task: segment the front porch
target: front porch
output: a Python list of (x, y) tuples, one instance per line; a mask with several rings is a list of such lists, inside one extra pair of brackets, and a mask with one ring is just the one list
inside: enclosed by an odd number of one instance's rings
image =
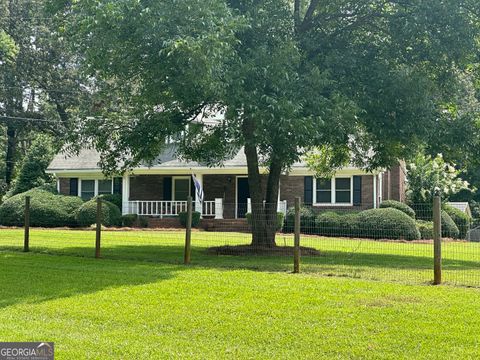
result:
[[(202, 201), (196, 198), (192, 177), (188, 175), (173, 175), (154, 174), (150, 175), (125, 175), (122, 180), (122, 214), (134, 214), (162, 219), (176, 217), (182, 212), (187, 212), (187, 197), (192, 196), (194, 211), (201, 213), (201, 219), (240, 219), (245, 218), (245, 214), (251, 211), (251, 204), (247, 176), (237, 174), (196, 174), (196, 178), (200, 183), (204, 191), (204, 200)], [(278, 212), (287, 213), (287, 200), (278, 202)]]

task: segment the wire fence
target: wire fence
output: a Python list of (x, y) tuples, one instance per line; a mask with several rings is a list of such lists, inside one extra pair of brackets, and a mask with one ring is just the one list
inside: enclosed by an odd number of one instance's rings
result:
[[(102, 259), (160, 262), (179, 264), (186, 262), (199, 266), (221, 268), (241, 268), (268, 271), (290, 271), (294, 270), (295, 248), (299, 249), (300, 259), (300, 271), (305, 273), (417, 284), (430, 284), (434, 278), (435, 231), (441, 231), (436, 244), (441, 246), (441, 267), (443, 283), (456, 285), (480, 287), (480, 243), (477, 235), (478, 229), (472, 226), (472, 220), (446, 207), (441, 210), (437, 228), (432, 204), (415, 204), (410, 207), (384, 207), (376, 210), (372, 206), (352, 207), (302, 206), (297, 210), (292, 206), (285, 212), (277, 212), (274, 204), (251, 204), (251, 209), (240, 218), (230, 219), (199, 218), (192, 211), (184, 224), (179, 217), (162, 219), (149, 218), (150, 225), (157, 228), (118, 228), (92, 227), (84, 229), (60, 228), (51, 229), (35, 228), (1, 228), (0, 233), (0, 251), (24, 251), (27, 243), (29, 251), (44, 254), (90, 257), (98, 256)], [(294, 246), (296, 235), (299, 240), (299, 247)], [(190, 217), (192, 222), (190, 231), (189, 222)]]

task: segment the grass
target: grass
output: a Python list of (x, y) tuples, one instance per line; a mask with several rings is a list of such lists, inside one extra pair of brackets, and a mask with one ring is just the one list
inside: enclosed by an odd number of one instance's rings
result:
[[(427, 284), (432, 280), (433, 256), (433, 245), (429, 243), (418, 243), (329, 238), (313, 236), (302, 236), (301, 245), (318, 249), (322, 256), (302, 258), (302, 271), (314, 274), (334, 276), (346, 276), (372, 280), (393, 281), (414, 284)], [(184, 236), (183, 231), (102, 231), (102, 257), (106, 259), (132, 260), (178, 264), (183, 262)], [(216, 256), (207, 254), (206, 249), (213, 246), (249, 244), (251, 235), (242, 233), (208, 232), (197, 231), (192, 233), (192, 264), (217, 268), (232, 268), (290, 272), (292, 268), (292, 258), (283, 256)], [(91, 257), (94, 253), (95, 232), (91, 231), (31, 229), (31, 251), (48, 254)], [(443, 269), (445, 283), (480, 287), (480, 243), (446, 242), (443, 246)], [(0, 250), (20, 250), (23, 243), (23, 231), (19, 229), (1, 229), (0, 234)], [(290, 234), (278, 234), (277, 245), (293, 246), (293, 239)]]
[[(5, 341), (55, 341), (57, 359), (167, 358), (238, 359), (439, 359), (450, 358), (473, 359), (478, 357), (480, 324), (478, 313), (479, 290), (455, 287), (415, 286), (344, 278), (320, 277), (310, 273), (295, 275), (290, 273), (233, 269), (223, 265), (189, 266), (128, 260), (93, 259), (82, 257), (45, 255), (40, 253), (23, 253), (8, 250), (0, 252), (0, 340)], [(219, 263), (229, 261), (217, 257)]]

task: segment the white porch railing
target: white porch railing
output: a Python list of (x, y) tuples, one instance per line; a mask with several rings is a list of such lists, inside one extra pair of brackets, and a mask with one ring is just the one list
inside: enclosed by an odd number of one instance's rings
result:
[[(179, 215), (179, 213), (187, 211), (187, 201), (153, 201), (139, 200), (137, 201), (129, 201), (123, 204), (124, 214), (136, 214), (142, 216), (159, 216), (160, 218)], [(219, 219), (223, 218), (223, 203), (222, 199), (217, 199), (213, 201), (204, 201), (203, 203), (201, 212), (202, 216), (213, 217)], [(195, 211), (199, 211), (196, 208)]]

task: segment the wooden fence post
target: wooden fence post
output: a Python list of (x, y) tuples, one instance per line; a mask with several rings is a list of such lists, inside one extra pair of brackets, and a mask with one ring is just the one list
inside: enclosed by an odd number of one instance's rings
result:
[(24, 220), (24, 247), (23, 251), (25, 252), (29, 252), (29, 241), (30, 213), (30, 196), (26, 196), (25, 199)]
[(188, 264), (190, 263), (191, 253), (191, 240), (192, 218), (192, 197), (188, 195), (187, 202), (187, 211), (186, 228), (185, 241), (184, 260), (184, 264)]
[(433, 209), (434, 231), (434, 285), (440, 285), (442, 282), (442, 257), (441, 246), (442, 238), (441, 215), (441, 198), (437, 194), (434, 198)]
[(300, 215), (300, 198), (296, 196), (295, 201), (295, 211), (294, 234), (294, 268), (293, 272), (295, 273), (299, 273), (300, 271), (300, 220), (301, 222)]
[(102, 202), (101, 198), (97, 197), (96, 202), (97, 200), (96, 219), (96, 233), (95, 254), (95, 258), (100, 258), (101, 240), (101, 236), (102, 216)]

